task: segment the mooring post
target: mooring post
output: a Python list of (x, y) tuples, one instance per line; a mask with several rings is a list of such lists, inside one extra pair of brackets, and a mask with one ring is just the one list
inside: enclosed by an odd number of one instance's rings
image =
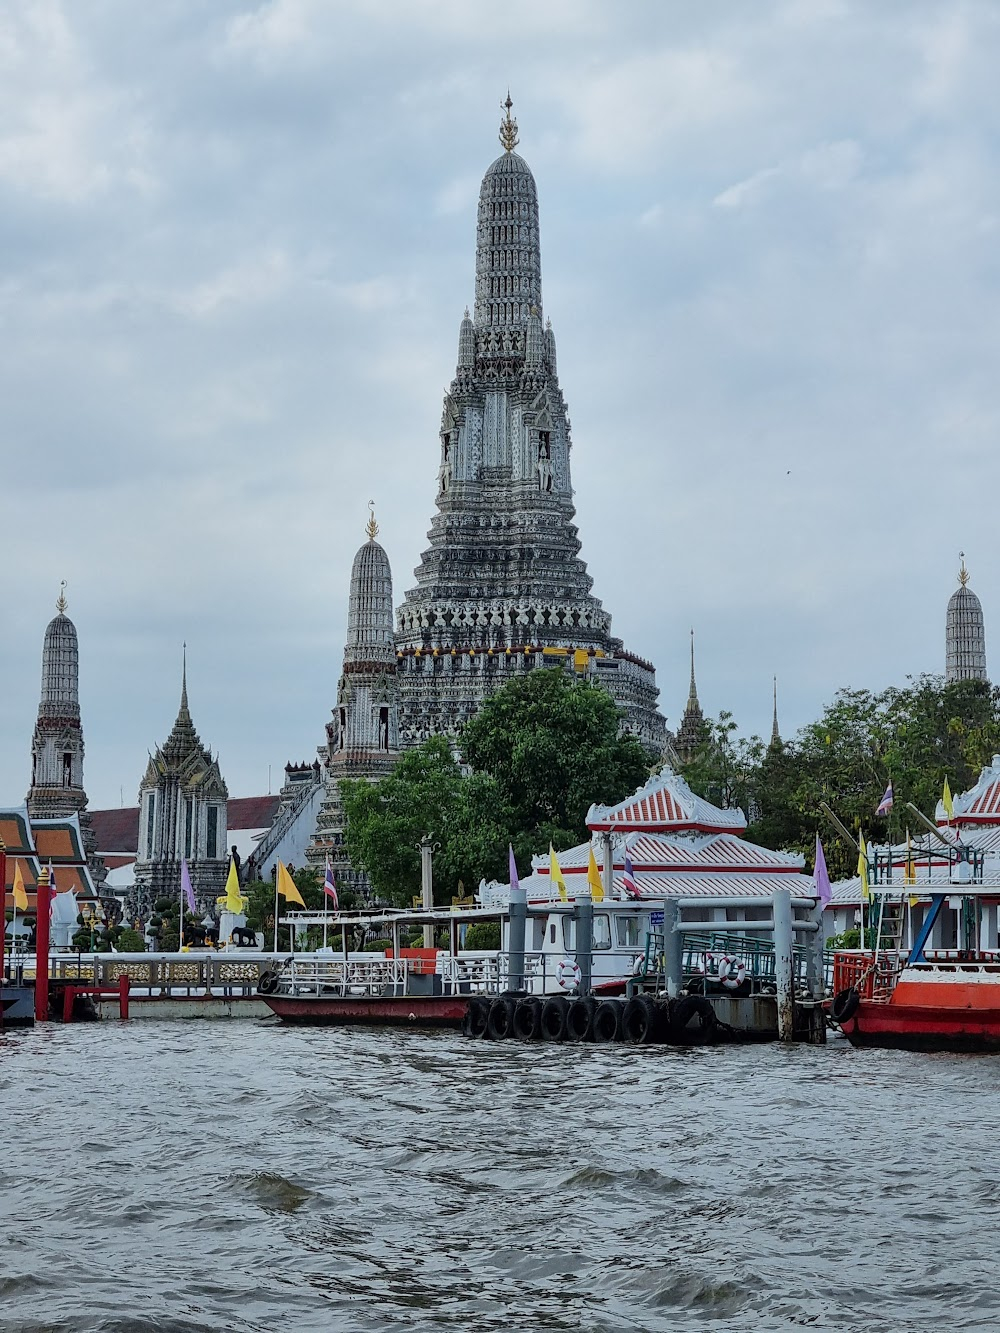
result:
[(812, 994), (814, 999), (823, 1000), (825, 993), (825, 955), (824, 904), (818, 900), (813, 909), (813, 918), (818, 926), (815, 934), (807, 938), (810, 947)]
[[(434, 845), (429, 835), (425, 834), (420, 842), (422, 906), (425, 911), (433, 910), (433, 855)], [(428, 923), (423, 926), (423, 942), (424, 948), (434, 948), (434, 923)]]
[(679, 907), (677, 901), (668, 899), (662, 902), (664, 953), (664, 966), (667, 995), (670, 1000), (677, 999), (683, 985), (683, 941), (681, 933), (677, 929), (679, 918)]
[(580, 995), (588, 995), (592, 988), (593, 909), (592, 893), (589, 886), (575, 891), (574, 913), (576, 929), (576, 959), (581, 975), (579, 990)]
[(792, 913), (791, 894), (789, 889), (778, 889), (773, 893), (772, 903), (778, 1038), (783, 1041), (792, 1041), (794, 1037), (794, 1001)]
[(123, 972), (119, 978), (119, 1015), (121, 1020), (126, 1021), (129, 1019), (129, 1001), (130, 979), (127, 973)]
[(524, 989), (525, 947), (527, 910), (525, 889), (519, 884), (510, 887), (509, 906), (508, 945), (508, 990), (519, 991)]
[(35, 968), (35, 985), (34, 989), (35, 1009), (35, 1022), (43, 1022), (49, 1019), (49, 969), (51, 892), (49, 884), (49, 870), (45, 866), (41, 871), (36, 885)]

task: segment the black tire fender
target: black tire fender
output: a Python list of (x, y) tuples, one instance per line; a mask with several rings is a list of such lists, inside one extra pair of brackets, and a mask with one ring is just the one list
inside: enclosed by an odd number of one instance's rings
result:
[(634, 996), (626, 1002), (622, 1016), (622, 1027), (623, 1037), (626, 1042), (633, 1045), (647, 1044), (655, 1039), (657, 1016), (654, 1002), (647, 995)]
[(277, 988), (279, 979), (277, 973), (272, 970), (266, 970), (260, 975), (257, 985), (257, 994), (266, 995), (274, 993)]
[(542, 1002), (536, 997), (522, 998), (517, 1002), (514, 1012), (512, 1028), (512, 1036), (524, 1042), (538, 1040), (541, 1034), (541, 1024)]
[(560, 1042), (565, 1040), (567, 1033), (566, 1029), (568, 1008), (568, 1001), (560, 996), (551, 996), (544, 1002), (541, 1012), (541, 1034), (544, 1041)]
[(480, 1038), (486, 1035), (490, 1004), (489, 1001), (480, 996), (472, 996), (469, 1002), (463, 1022), (463, 1034), (473, 1038)]
[(860, 1003), (860, 996), (856, 988), (850, 987), (839, 991), (834, 998), (831, 1007), (831, 1016), (835, 1023), (841, 1025), (851, 1020), (857, 1013)]
[(703, 1044), (710, 1040), (717, 1023), (715, 1011), (710, 1001), (702, 995), (687, 995), (677, 1000), (672, 1007), (670, 1014), (670, 1030), (672, 1038), (676, 1043), (690, 1045)]
[(605, 1044), (622, 1041), (622, 1024), (624, 1005), (620, 1000), (606, 999), (598, 1004), (593, 1017), (592, 1034), (594, 1042)]
[(593, 1024), (597, 1003), (592, 997), (581, 997), (570, 1000), (567, 1011), (566, 1025), (568, 1040), (575, 1042), (581, 1042), (593, 1039)]
[(487, 1021), (487, 1035), (493, 1040), (502, 1040), (512, 1036), (513, 1020), (516, 1005), (516, 1000), (503, 996), (494, 1000), (489, 1009)]

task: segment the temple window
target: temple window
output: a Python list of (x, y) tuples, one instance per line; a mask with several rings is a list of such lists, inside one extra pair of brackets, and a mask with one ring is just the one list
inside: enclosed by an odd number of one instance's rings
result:
[(218, 854), (218, 817), (219, 811), (218, 806), (208, 806), (207, 815), (207, 830), (206, 853), (208, 858), (215, 859)]
[(193, 802), (192, 798), (187, 798), (185, 804), (185, 834), (184, 841), (185, 851), (184, 855), (189, 858), (191, 856), (193, 824)]
[(62, 783), (63, 787), (67, 788), (72, 786), (72, 757), (71, 753), (64, 753), (63, 758), (63, 766)]
[(147, 858), (152, 858), (154, 847), (154, 825), (155, 803), (155, 794), (151, 793), (148, 797), (146, 811), (147, 820), (146, 837), (146, 850)]

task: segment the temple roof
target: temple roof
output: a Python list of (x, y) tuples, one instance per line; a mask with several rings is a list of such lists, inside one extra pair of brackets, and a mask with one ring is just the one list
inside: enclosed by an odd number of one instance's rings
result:
[[(1000, 755), (994, 755), (991, 764), (983, 768), (975, 785), (969, 791), (953, 796), (954, 824), (962, 827), (979, 825), (1000, 827)], [(949, 822), (943, 804), (939, 799), (935, 813), (936, 822), (943, 827)]]
[(687, 783), (667, 765), (631, 796), (611, 807), (594, 804), (588, 812), (586, 822), (591, 831), (708, 832), (745, 831), (747, 820), (740, 809), (723, 810), (693, 793)]
[(80, 898), (95, 898), (97, 893), (87, 862), (79, 820), (76, 814), (64, 818), (30, 820), (26, 806), (0, 809), (0, 836), (6, 847), (5, 899), (7, 910), (13, 907), (13, 887), (15, 863), (19, 861), (30, 912), (35, 909), (35, 891), (42, 866), (52, 864), (57, 892), (73, 891)]

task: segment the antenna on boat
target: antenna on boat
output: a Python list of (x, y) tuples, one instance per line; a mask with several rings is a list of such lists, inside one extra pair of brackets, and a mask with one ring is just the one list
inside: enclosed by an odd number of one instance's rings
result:
[(924, 826), (933, 835), (946, 847), (950, 850), (963, 846), (960, 836), (956, 833), (956, 841), (952, 842), (945, 838), (938, 827), (928, 818), (911, 802), (907, 802), (907, 807)]
[(820, 808), (827, 817), (844, 840), (860, 855), (860, 845), (835, 813), (825, 801), (819, 801)]

